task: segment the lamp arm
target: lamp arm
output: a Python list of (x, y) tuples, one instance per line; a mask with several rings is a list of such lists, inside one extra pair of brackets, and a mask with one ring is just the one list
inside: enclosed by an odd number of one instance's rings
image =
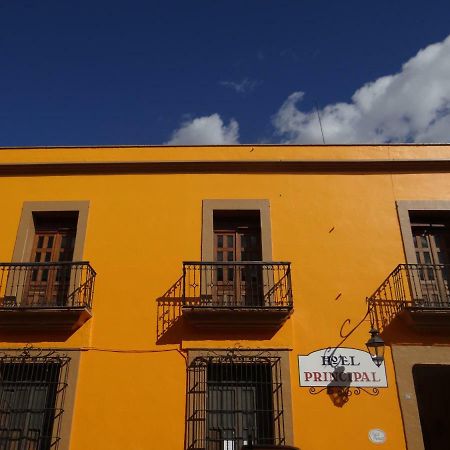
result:
[[(346, 319), (342, 325), (340, 331), (340, 335), (343, 339), (340, 341), (338, 345), (333, 348), (338, 348), (342, 346), (342, 345), (354, 332), (366, 319), (369, 315), (371, 311), (371, 307), (368, 303), (367, 308), (367, 310), (364, 316), (347, 334), (343, 335), (342, 330), (346, 323), (350, 324), (351, 323), (351, 319)], [(371, 321), (371, 328), (373, 328), (372, 319)]]

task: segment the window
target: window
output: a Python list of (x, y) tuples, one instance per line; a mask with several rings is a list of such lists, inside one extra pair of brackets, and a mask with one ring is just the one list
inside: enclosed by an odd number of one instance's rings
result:
[[(79, 261), (83, 261), (83, 248), (86, 235), (89, 201), (46, 201), (44, 202), (24, 202), (19, 224), (12, 260), (14, 262), (29, 262), (33, 251), (34, 237), (36, 233), (36, 226), (44, 228), (48, 228), (51, 223), (58, 224), (64, 228), (64, 220), (71, 228), (75, 223), (76, 233), (71, 257), (64, 253), (60, 256), (66, 261), (70, 260)], [(58, 255), (54, 254), (53, 259), (59, 259)]]
[[(219, 200), (203, 200), (202, 207), (202, 245), (201, 249), (202, 261), (215, 261), (217, 257), (214, 250), (215, 244), (215, 235), (223, 226), (222, 231), (230, 231), (234, 233), (238, 232), (240, 227), (242, 231), (247, 226), (260, 236), (252, 238), (259, 240), (260, 249), (254, 246), (251, 254), (245, 255), (234, 254), (234, 258), (242, 258), (246, 259), (250, 257), (265, 261), (272, 261), (272, 249), (270, 215), (270, 205), (268, 200), (260, 199), (221, 199)], [(231, 229), (226, 229), (231, 226)]]
[(260, 306), (263, 302), (263, 279), (262, 266), (248, 263), (254, 261), (261, 261), (262, 257), (260, 216), (260, 210), (215, 210), (213, 216), (214, 246), (214, 262), (223, 262), (223, 265), (217, 265), (214, 273), (215, 293), (214, 291), (215, 304), (226, 305), (233, 305)]
[(418, 212), (412, 211), (410, 215), (412, 232), (414, 240), (414, 245), (416, 253), (417, 263), (422, 264), (448, 264), (450, 251), (450, 215), (437, 212)]
[(286, 445), (285, 416), (281, 363), (281, 356), (253, 352), (243, 353), (231, 351), (227, 353), (211, 354), (194, 358), (188, 369), (188, 406), (187, 429), (187, 449), (228, 450), (240, 450), (244, 444), (273, 445)]
[(35, 229), (33, 246), (31, 254), (31, 262), (51, 262), (72, 261), (77, 227), (78, 215), (78, 211), (72, 212), (49, 212), (33, 213), (34, 229)]
[(57, 202), (24, 202), (11, 263), (2, 264), (0, 278), (0, 305), (7, 308), (23, 308), (23, 312), (30, 308), (81, 307), (90, 306), (95, 273), (88, 263), (83, 263), (83, 249), (86, 232), (89, 201)]
[(433, 308), (448, 308), (450, 304), (450, 292), (449, 288), (450, 270), (450, 201), (439, 200), (415, 201), (417, 200), (405, 201), (397, 201), (397, 207), (407, 265), (407, 276), (412, 299), (420, 306), (425, 306)]
[(261, 236), (260, 211), (250, 210), (243, 210), (239, 211), (231, 210), (215, 210), (213, 214), (213, 223), (215, 254), (215, 261), (261, 261), (262, 257)]
[(58, 264), (72, 261), (77, 228), (78, 212), (42, 212), (33, 214), (34, 236), (30, 258), (30, 262), (38, 264), (29, 272), (22, 303), (24, 305), (35, 305), (39, 304), (64, 306), (67, 300), (72, 269), (70, 264)]
[(60, 423), (62, 417), (64, 394), (67, 384), (67, 375), (70, 358), (56, 354), (52, 352), (32, 354), (26, 348), (23, 354), (18, 356), (0, 355), (0, 449), (5, 450), (49, 450), (58, 448)]
[(418, 266), (416, 285), (420, 287), (420, 299), (430, 305), (441, 306), (448, 305), (450, 300), (449, 285), (449, 272), (450, 234), (450, 217), (448, 213), (433, 211), (410, 211), (410, 218), (415, 254)]
[[(210, 308), (209, 318), (226, 310), (231, 314), (222, 324), (231, 323), (230, 316), (239, 311), (241, 321), (247, 313), (246, 324), (257, 318), (254, 325), (266, 319), (274, 326), (280, 326), (289, 316), (292, 309), (292, 296), (290, 272), (290, 262), (272, 262), (272, 250), (269, 200), (203, 200), (201, 262), (185, 262), (183, 266), (183, 313), (195, 320), (194, 315), (201, 310), (193, 308)], [(258, 316), (254, 315), (258, 310), (264, 313)], [(264, 314), (271, 309), (271, 316)]]

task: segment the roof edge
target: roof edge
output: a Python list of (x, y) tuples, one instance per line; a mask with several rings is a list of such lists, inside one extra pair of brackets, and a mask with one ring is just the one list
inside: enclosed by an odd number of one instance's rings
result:
[(131, 145), (133, 144), (117, 145), (110, 144), (104, 145), (68, 145), (36, 146), (0, 146), (0, 150), (28, 150), (51, 149), (70, 149), (74, 150), (79, 149), (115, 149), (138, 148), (219, 148), (260, 147), (307, 147), (320, 147), (324, 148), (337, 147), (425, 147), (450, 146), (450, 142), (442, 143), (362, 143), (340, 144), (288, 144), (284, 143), (270, 144), (219, 144), (197, 145), (176, 145), (154, 144), (143, 144)]

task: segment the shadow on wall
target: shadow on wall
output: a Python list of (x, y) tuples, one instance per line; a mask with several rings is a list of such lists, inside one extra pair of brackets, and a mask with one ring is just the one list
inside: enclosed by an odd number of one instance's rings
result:
[(350, 378), (342, 375), (345, 374), (345, 367), (341, 366), (338, 366), (334, 368), (332, 375), (333, 382), (332, 380), (327, 386), (327, 393), (334, 406), (342, 408), (349, 400), (351, 394), (350, 387)]
[(51, 342), (65, 342), (74, 334), (76, 330), (61, 331), (57, 331), (45, 329), (41, 331), (12, 331), (0, 330), (0, 342), (19, 343)]
[(435, 320), (424, 326), (415, 326), (408, 317), (405, 310), (395, 314), (390, 311), (386, 313), (380, 310), (374, 312), (374, 308), (371, 312), (371, 321), (378, 330), (386, 345), (399, 344), (430, 345), (446, 345), (448, 342), (448, 335), (450, 326), (439, 326), (439, 319), (445, 316), (448, 312), (444, 310), (439, 314), (437, 314)]
[(162, 296), (157, 299), (157, 337), (156, 342), (160, 344), (177, 343), (180, 341), (180, 333), (182, 317), (182, 302), (183, 298), (182, 287), (183, 277), (181, 276)]
[[(217, 327), (202, 328), (201, 326), (192, 326), (183, 316), (183, 277), (181, 276), (164, 294), (156, 299), (157, 305), (157, 322), (156, 343), (160, 345), (167, 344), (179, 344), (183, 341), (208, 339), (209, 340), (224, 340), (224, 329)], [(247, 328), (237, 325), (234, 327), (226, 327), (226, 340), (245, 339), (265, 340), (273, 337), (277, 330), (263, 328)]]

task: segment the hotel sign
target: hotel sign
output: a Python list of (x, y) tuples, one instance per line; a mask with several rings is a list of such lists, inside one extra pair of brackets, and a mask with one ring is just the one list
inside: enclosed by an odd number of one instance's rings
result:
[(387, 381), (384, 361), (379, 368), (374, 363), (369, 353), (361, 350), (350, 348), (328, 348), (315, 351), (305, 356), (298, 355), (300, 386), (311, 387), (360, 387), (375, 388), (387, 387)]

